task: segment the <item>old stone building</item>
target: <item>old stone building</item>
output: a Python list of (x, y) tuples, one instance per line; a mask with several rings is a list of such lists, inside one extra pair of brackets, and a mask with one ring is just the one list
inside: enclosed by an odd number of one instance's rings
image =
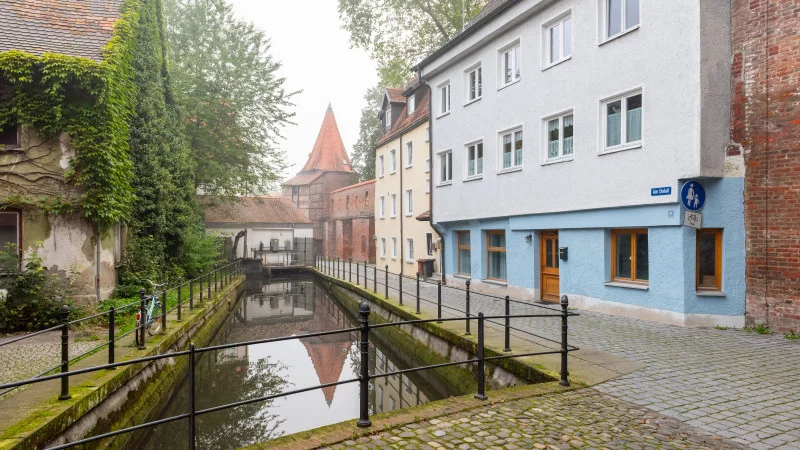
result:
[(375, 218), (374, 211), (375, 179), (332, 191), (330, 198), (330, 216), (325, 226), (326, 240), (325, 255), (329, 257), (338, 258), (360, 262), (367, 261), (375, 263)]
[(339, 132), (335, 117), (331, 106), (329, 105), (316, 141), (307, 161), (301, 171), (294, 177), (283, 183), (282, 188), (282, 195), (303, 212), (313, 222), (315, 245), (318, 252), (326, 248), (324, 227), (327, 219), (330, 215), (330, 196), (331, 192), (352, 184), (357, 181), (357, 174), (352, 170), (350, 160)]
[(775, 0), (734, 0), (732, 4), (732, 112), (730, 156), (743, 157), (745, 170), (746, 288), (746, 322), (750, 327), (761, 323), (778, 330), (800, 330), (800, 200), (800, 47), (798, 43), (798, 2)]

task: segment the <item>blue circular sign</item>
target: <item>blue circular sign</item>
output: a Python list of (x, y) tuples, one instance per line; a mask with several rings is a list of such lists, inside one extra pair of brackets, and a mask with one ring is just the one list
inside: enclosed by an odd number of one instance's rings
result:
[(684, 183), (680, 195), (681, 202), (686, 209), (690, 211), (698, 211), (703, 208), (706, 197), (705, 189), (699, 181), (693, 180), (689, 180)]

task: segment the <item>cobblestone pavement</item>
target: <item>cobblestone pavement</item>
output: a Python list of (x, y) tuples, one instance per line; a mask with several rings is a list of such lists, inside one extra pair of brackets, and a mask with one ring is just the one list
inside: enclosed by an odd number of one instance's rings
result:
[[(762, 335), (735, 330), (702, 329), (681, 327), (584, 311), (579, 311), (581, 315), (570, 320), (569, 344), (593, 348), (640, 363), (645, 368), (598, 385), (594, 389), (724, 437), (756, 449), (800, 449), (800, 341), (789, 341), (778, 334)], [(512, 319), (512, 326), (555, 339), (559, 336), (559, 322), (550, 318)], [(472, 292), (471, 297), (471, 313), (504, 314), (503, 300)], [(465, 315), (447, 308), (464, 309), (464, 291), (444, 287), (442, 297), (445, 317)], [(403, 288), (406, 303), (415, 302), (415, 280), (405, 279)], [(421, 283), (421, 297), (435, 301), (437, 297), (435, 284)], [(538, 308), (512, 303), (511, 314), (531, 313)], [(390, 277), (390, 294), (396, 298), (397, 276)], [(423, 301), (423, 309), (431, 314), (433, 305)], [(383, 282), (383, 275), (379, 271), (378, 282)], [(370, 269), (370, 290), (372, 285)]]
[(635, 406), (591, 389), (582, 389), (568, 392), (524, 399), (472, 410), (396, 428), (336, 445), (332, 449), (354, 448), (359, 449), (387, 448), (450, 449), (501, 448), (510, 449), (529, 448), (557, 450), (582, 447), (615, 449), (696, 448), (733, 449), (746, 447), (721, 437), (710, 435), (699, 429), (644, 408)]
[[(61, 347), (59, 331), (53, 331), (4, 346), (0, 346), (0, 384), (23, 380), (33, 377), (60, 364)], [(70, 344), (70, 355), (77, 355), (87, 351), (101, 344), (101, 341), (79, 341), (75, 343), (74, 339)], [(9, 336), (6, 340), (14, 338), (16, 336)]]

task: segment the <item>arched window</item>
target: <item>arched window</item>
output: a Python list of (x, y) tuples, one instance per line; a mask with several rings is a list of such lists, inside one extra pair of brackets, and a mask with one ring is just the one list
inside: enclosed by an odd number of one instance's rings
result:
[(369, 191), (366, 191), (365, 193), (365, 197), (364, 204), (365, 206), (369, 206)]
[(350, 203), (350, 199), (349, 194), (346, 198), (345, 204), (346, 210), (349, 210)]
[(356, 210), (359, 206), (359, 198), (357, 195), (355, 198), (354, 204), (354, 208), (356, 208)]

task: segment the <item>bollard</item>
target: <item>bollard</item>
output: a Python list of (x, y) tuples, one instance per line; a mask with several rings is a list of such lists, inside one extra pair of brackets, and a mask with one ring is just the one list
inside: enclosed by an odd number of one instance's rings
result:
[(178, 278), (177, 295), (177, 321), (180, 322), (182, 321), (182, 304), (181, 300), (182, 288), (182, 278), (180, 277)]
[(416, 271), (416, 314), (420, 315), (420, 273)]
[(360, 285), (360, 264), (357, 260), (356, 267), (356, 285)]
[[(115, 359), (115, 308), (116, 307), (112, 306), (109, 311), (109, 328), (108, 335), (109, 339), (108, 350), (108, 364), (113, 364)], [(113, 370), (116, 368), (109, 368), (106, 370)]]
[(504, 329), (505, 335), (505, 343), (504, 352), (511, 352), (510, 345), (510, 298), (507, 294), (505, 297), (505, 331)]
[(562, 295), (560, 302), (562, 309), (562, 342), (561, 357), (560, 386), (569, 386), (570, 384), (568, 380), (568, 363), (567, 359), (568, 355), (568, 298), (566, 295)]
[(199, 284), (199, 300), (202, 305), (203, 299), (203, 291), (204, 293), (203, 286), (203, 271), (204, 270), (200, 269)]
[[(485, 394), (485, 372), (484, 349), (484, 316), (482, 312), (478, 312), (478, 333), (477, 352), (478, 366), (477, 370), (478, 392), (474, 397), (480, 400), (485, 400), (488, 398)], [(467, 321), (469, 321), (468, 317)]]
[(138, 345), (138, 350), (145, 350), (146, 312), (146, 291), (143, 287), (140, 291), (140, 297), (139, 320), (139, 329), (135, 332), (139, 334)]
[(361, 342), (360, 343), (361, 368), (360, 381), (360, 417), (358, 421), (357, 426), (362, 428), (371, 426), (371, 422), (369, 418), (369, 401), (368, 397), (369, 391), (369, 382), (370, 378), (369, 371), (369, 322), (370, 308), (369, 303), (365, 302), (360, 305)]
[(349, 258), (348, 263), (348, 282), (352, 283), (352, 258)]
[(470, 328), (470, 289), (471, 279), (466, 280), (466, 314), (467, 318), (466, 323), (466, 335), (471, 335)]
[[(61, 344), (61, 373), (63, 374), (68, 373), (69, 369), (69, 312), (70, 314), (69, 306), (63, 305), (61, 309), (62, 317), (64, 322), (62, 327)], [(61, 377), (61, 393), (58, 399), (61, 400), (67, 400), (71, 398), (69, 391), (69, 376)]]
[[(441, 319), (442, 317), (442, 285), (441, 281), (438, 281), (437, 290), (437, 318)], [(438, 323), (443, 323), (439, 320)]]
[(193, 311), (193, 307), (194, 287), (193, 289), (194, 280), (190, 280), (189, 283), (189, 305), (190, 311)]
[(389, 299), (388, 272), (388, 265), (385, 265), (385, 298), (388, 299)]
[(189, 350), (189, 427), (188, 435), (189, 443), (188, 449), (195, 450), (195, 413), (196, 409), (195, 400), (195, 348), (194, 343), (190, 343)]
[(399, 305), (403, 307), (403, 291), (402, 282), (403, 278), (402, 271), (401, 272), (398, 276), (398, 280), (399, 286), (398, 285), (399, 299)]

